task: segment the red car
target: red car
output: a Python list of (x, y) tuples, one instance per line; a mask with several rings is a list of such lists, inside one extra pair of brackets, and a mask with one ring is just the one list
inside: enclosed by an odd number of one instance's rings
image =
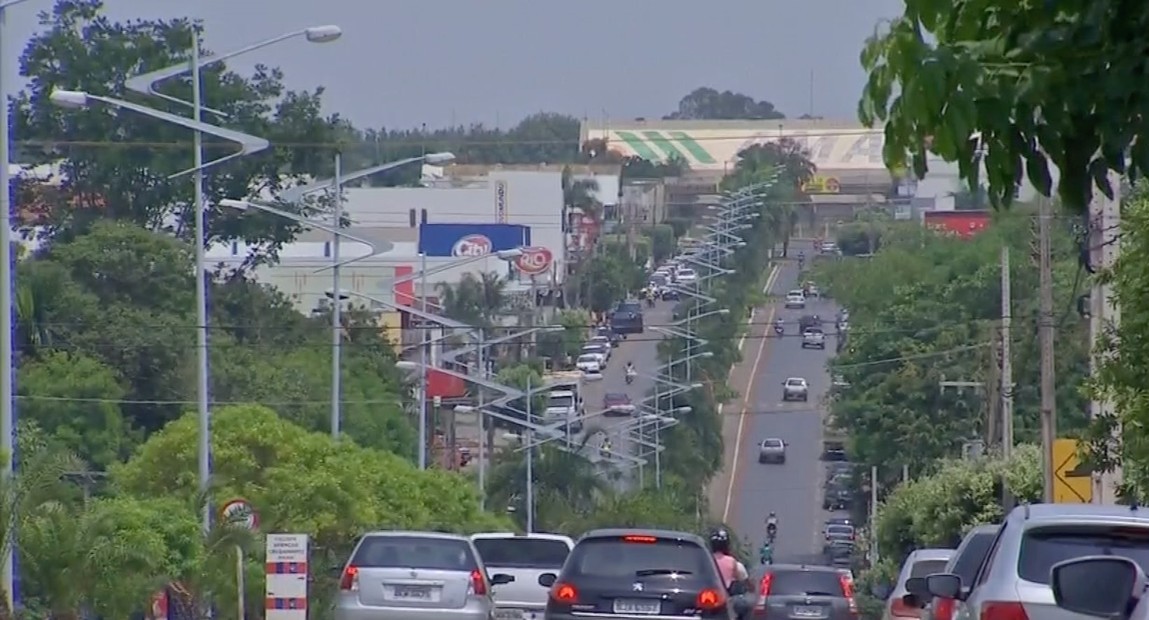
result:
[(622, 393), (606, 393), (603, 401), (604, 415), (608, 416), (615, 415), (624, 415), (628, 416), (634, 413), (636, 408), (628, 394)]

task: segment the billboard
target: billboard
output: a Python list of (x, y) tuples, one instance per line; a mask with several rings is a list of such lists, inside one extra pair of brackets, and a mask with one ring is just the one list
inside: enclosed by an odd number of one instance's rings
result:
[(418, 251), (430, 257), (472, 257), (531, 245), (531, 228), (527, 226), (507, 224), (421, 224), (419, 231)]
[(927, 227), (963, 238), (969, 238), (984, 230), (989, 224), (991, 220), (991, 213), (986, 210), (970, 210), (968, 211), (942, 211), (924, 212), (923, 217), (924, 223)]

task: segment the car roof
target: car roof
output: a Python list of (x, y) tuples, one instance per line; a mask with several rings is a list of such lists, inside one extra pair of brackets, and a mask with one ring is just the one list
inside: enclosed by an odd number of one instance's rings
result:
[(541, 533), (493, 532), (482, 532), (473, 534), (469, 537), (473, 540), (496, 539), (514, 538), (517, 539), (526, 539), (547, 540), (564, 542), (573, 547), (573, 540), (568, 536), (559, 534)]
[(620, 397), (625, 398), (629, 398), (628, 394), (620, 392), (608, 392), (604, 394), (604, 398)]
[(763, 438), (761, 443), (764, 444), (771, 443), (780, 444), (784, 444), (784, 441), (780, 438), (773, 437)]
[(789, 377), (785, 380), (788, 382), (793, 381), (798, 381), (805, 382), (806, 380), (805, 378), (799, 377)]
[(671, 530), (644, 528), (605, 528), (588, 531), (579, 538), (579, 542), (592, 539), (611, 538), (619, 538), (630, 535), (649, 536), (678, 541), (694, 543), (706, 548), (705, 541), (698, 535), (686, 532)]
[(1009, 517), (1015, 517), (1019, 512), (1024, 520), (1031, 521), (1061, 521), (1067, 519), (1109, 521), (1116, 519), (1126, 520), (1132, 522), (1142, 522), (1149, 521), (1149, 511), (1143, 512), (1136, 506), (1084, 504), (1027, 504), (1015, 508)]
[(834, 567), (819, 565), (797, 564), (776, 564), (770, 565), (766, 572), (787, 571), (814, 572), (819, 572), (837, 575), (840, 574), (840, 570)]
[(412, 537), (433, 538), (447, 540), (469, 541), (471, 539), (464, 535), (444, 532), (405, 530), (380, 530), (363, 533), (363, 537)]
[(911, 552), (907, 558), (905, 563), (913, 562), (935, 560), (948, 560), (954, 555), (955, 549), (935, 548), (927, 548), (925, 549), (917, 549)]

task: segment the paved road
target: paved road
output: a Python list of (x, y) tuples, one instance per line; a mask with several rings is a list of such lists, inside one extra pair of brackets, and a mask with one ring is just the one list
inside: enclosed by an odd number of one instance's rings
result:
[(587, 445), (596, 449), (600, 448), (605, 437), (609, 437), (613, 451), (619, 454), (635, 456), (637, 445), (633, 443), (627, 430), (634, 422), (630, 418), (601, 416), (603, 397), (607, 392), (621, 392), (629, 394), (637, 405), (654, 387), (652, 380), (640, 375), (630, 386), (625, 383), (625, 366), (628, 361), (632, 361), (640, 373), (651, 374), (658, 365), (657, 345), (662, 336), (648, 326), (665, 325), (670, 322), (674, 302), (658, 302), (655, 309), (645, 309), (644, 322), (648, 327), (643, 334), (631, 335), (616, 347), (602, 380), (584, 384), (583, 393), (589, 418), (586, 423), (586, 431), (590, 436)]
[[(829, 302), (814, 301), (804, 310), (785, 310), (780, 300), (756, 315), (756, 321), (771, 322), (781, 316), (787, 323), (787, 337), (748, 342), (744, 354), (749, 359), (758, 359), (745, 404), (745, 415), (740, 419), (738, 440), (730, 443), (736, 445), (732, 487), (734, 491), (730, 513), (731, 525), (756, 548), (765, 537), (765, 519), (770, 510), (775, 512), (780, 523), (776, 546), (776, 560), (780, 562), (814, 562), (821, 552), (821, 526), (826, 515), (821, 509), (821, 491), (824, 467), (819, 460), (822, 435), (822, 401), (831, 384), (826, 365), (836, 345), (832, 328), (827, 328), (827, 350), (802, 349), (796, 320), (803, 314), (814, 313), (832, 321), (837, 309)], [(766, 437), (779, 437), (789, 443), (786, 464), (757, 464), (758, 444)], [(790, 376), (804, 377), (810, 382), (809, 402), (782, 402), (782, 382)], [(777, 299), (795, 287), (798, 275), (795, 263), (784, 263), (770, 292)]]

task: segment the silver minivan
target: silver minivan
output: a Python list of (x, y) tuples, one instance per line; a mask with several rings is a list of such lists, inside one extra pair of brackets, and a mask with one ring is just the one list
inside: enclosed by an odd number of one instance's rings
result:
[(492, 587), (512, 582), (514, 577), (502, 573), (489, 576), (475, 547), (468, 537), (448, 533), (409, 531), (378, 531), (365, 534), (356, 546), (343, 570), (335, 608), (335, 620), (492, 620), (495, 606), (492, 596)]
[(491, 532), (473, 534), (471, 539), (486, 567), (494, 573), (510, 575), (515, 581), (494, 587), (495, 620), (542, 620), (550, 588), (541, 584), (540, 577), (549, 574), (557, 576), (574, 545), (572, 538), (563, 535), (540, 533), (524, 534)]
[(1011, 511), (1004, 522), (972, 584), (965, 584), (959, 575), (948, 573), (930, 575), (926, 580), (931, 595), (964, 600), (957, 613), (956, 620), (1011, 620), (1023, 618), (1049, 620), (1085, 620), (1088, 616), (1057, 607), (1050, 583), (1052, 568), (1062, 562), (1087, 556), (1108, 555), (1128, 558), (1143, 568), (1149, 566), (1149, 513), (1138, 507), (1113, 505), (1069, 504), (1022, 505)]

